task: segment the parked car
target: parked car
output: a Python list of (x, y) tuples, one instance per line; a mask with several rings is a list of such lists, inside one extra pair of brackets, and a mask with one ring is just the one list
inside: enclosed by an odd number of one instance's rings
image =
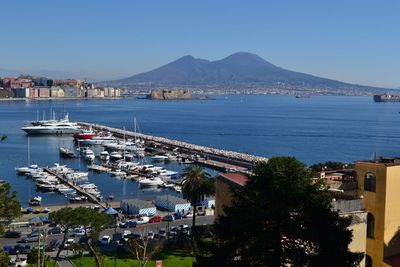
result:
[(66, 240), (63, 246), (65, 249), (68, 249), (71, 245), (72, 244), (76, 243), (75, 242), (73, 238), (70, 238)]
[(75, 230), (74, 228), (73, 234), (72, 232), (73, 236), (78, 236), (76, 237), (80, 236), (84, 236), (85, 234), (86, 233), (84, 228), (76, 228)]
[(100, 245), (106, 245), (110, 244), (111, 238), (109, 235), (104, 235), (101, 239), (100, 241)]
[(30, 253), (32, 248), (31, 247), (30, 245), (24, 245), (19, 244), (15, 245), (13, 249), (16, 255), (17, 253), (20, 254), (26, 254)]
[(175, 220), (180, 219), (184, 218), (183, 217), (183, 214), (178, 212), (173, 214)]
[(147, 239), (153, 239), (155, 234), (154, 233), (153, 231), (149, 231), (147, 234)]
[(132, 228), (136, 227), (137, 221), (135, 220), (128, 220), (124, 222), (121, 222), (119, 223), (119, 227), (124, 228)]
[(163, 217), (162, 220), (163, 221), (174, 221), (174, 219), (175, 219), (173, 215), (167, 215)]
[(141, 240), (142, 239), (142, 235), (140, 233), (136, 232), (134, 233), (133, 233), (132, 237), (136, 240)]
[(7, 231), (6, 233), (5, 231), (4, 237), (7, 238), (19, 238), (21, 237), (21, 233), (16, 231)]
[(149, 223), (155, 223), (163, 221), (162, 220), (161, 216), (154, 216), (149, 219)]
[(190, 218), (193, 217), (193, 213), (189, 212), (187, 213), (182, 217), (186, 218)]
[(62, 227), (55, 226), (57, 227), (54, 227), (48, 230), (48, 234), (61, 234), (63, 232), (61, 228)]
[(141, 217), (135, 220), (135, 221), (137, 225), (141, 224), (145, 224), (149, 222), (150, 218), (146, 216), (142, 217)]
[(161, 228), (160, 227), (159, 232), (158, 234), (160, 238), (166, 238), (167, 236), (167, 232), (165, 228)]
[(205, 216), (206, 214), (207, 213), (203, 210), (201, 211), (199, 211), (195, 214), (198, 216)]
[(5, 245), (7, 246), (3, 246), (3, 251), (9, 254), (12, 254), (10, 253), (13, 249), (13, 247), (9, 245)]
[(35, 242), (39, 241), (39, 238), (42, 238), (42, 234), (38, 232), (33, 232), (26, 237), (22, 239), (22, 242)]
[(178, 230), (178, 227), (171, 227), (169, 233), (170, 236), (176, 236), (178, 232), (179, 228)]

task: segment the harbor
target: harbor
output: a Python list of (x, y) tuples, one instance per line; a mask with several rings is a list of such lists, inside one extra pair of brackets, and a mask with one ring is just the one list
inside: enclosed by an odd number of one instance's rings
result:
[[(107, 206), (104, 202), (131, 198), (132, 192), (135, 198), (151, 201), (160, 195), (169, 194), (173, 197), (181, 197), (184, 178), (181, 173), (186, 167), (192, 164), (203, 165), (212, 177), (221, 172), (235, 172), (245, 174), (250, 173), (255, 163), (267, 159), (261, 157), (203, 146), (166, 138), (143, 134), (139, 132), (139, 125), (134, 119), (134, 131), (109, 127), (104, 125), (69, 121), (68, 112), (57, 120), (53, 112), (52, 119), (31, 121), (20, 129), (27, 133), (28, 145), (28, 166), (14, 168), (19, 176), (24, 176), (35, 183), (37, 196), (33, 197), (29, 196), (28, 205), (33, 206), (47, 206), (46, 199), (55, 193), (64, 196), (66, 203), (91, 203), (103, 208)], [(55, 163), (47, 162), (43, 165), (31, 164), (30, 140), (35, 138), (46, 139), (52, 139), (56, 138), (61, 141), (58, 147), (59, 161)], [(122, 181), (123, 197), (110, 191), (108, 185), (116, 181)], [(98, 187), (98, 177), (104, 177), (109, 181)], [(135, 185), (135, 190), (127, 190), (127, 186)]]

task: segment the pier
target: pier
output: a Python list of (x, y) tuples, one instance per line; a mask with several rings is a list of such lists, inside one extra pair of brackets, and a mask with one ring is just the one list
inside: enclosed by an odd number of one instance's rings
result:
[(66, 184), (76, 190), (77, 193), (84, 196), (88, 198), (89, 201), (102, 207), (105, 209), (108, 208), (95, 197), (91, 194), (85, 191), (71, 182), (66, 179), (59, 174), (50, 170), (51, 169), (45, 168), (44, 169), (45, 171), (54, 176), (58, 178), (62, 183)]
[(268, 158), (232, 151), (203, 146), (166, 138), (148, 135), (106, 126), (102, 125), (83, 122), (78, 122), (79, 125), (85, 128), (91, 127), (93, 130), (113, 133), (112, 134), (118, 138), (139, 138), (150, 143), (154, 143), (163, 146), (164, 149), (172, 151), (176, 149), (182, 154), (184, 154), (192, 158), (195, 163), (216, 169), (220, 171), (234, 171), (244, 173), (249, 173), (258, 161), (268, 161)]

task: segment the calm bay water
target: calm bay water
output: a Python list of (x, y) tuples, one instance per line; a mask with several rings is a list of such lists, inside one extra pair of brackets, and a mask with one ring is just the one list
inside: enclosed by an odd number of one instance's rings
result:
[[(134, 117), (136, 117), (142, 133), (172, 138), (203, 145), (249, 153), (268, 157), (280, 155), (292, 155), (307, 164), (329, 160), (336, 160), (350, 162), (361, 159), (370, 159), (374, 152), (383, 156), (400, 156), (400, 103), (374, 103), (371, 97), (316, 97), (297, 99), (291, 96), (230, 95), (218, 96), (216, 100), (204, 101), (156, 101), (129, 99), (119, 100), (76, 100), (54, 101), (0, 101), (0, 132), (8, 135), (7, 141), (0, 143), (0, 178), (10, 182), (22, 201), (26, 202), (30, 196), (36, 195), (34, 183), (15, 174), (14, 167), (27, 165), (28, 158), (27, 137), (20, 129), (26, 121), (35, 120), (38, 110), (40, 119), (45, 110), (47, 119), (51, 109), (60, 115), (65, 109), (69, 114), (71, 120), (93, 122), (132, 130)], [(56, 161), (75, 168), (85, 169), (84, 163), (77, 160), (63, 160), (59, 158), (58, 150), (61, 143), (72, 145), (72, 137), (41, 136), (31, 138), (31, 163), (42, 165), (51, 165)], [(138, 189), (135, 182), (114, 179), (105, 174), (91, 174), (89, 179), (97, 184), (105, 197), (112, 192), (118, 198), (142, 197), (147, 198), (166, 192), (143, 191)], [(44, 204), (66, 202), (63, 196), (46, 193), (44, 197)], [(180, 165), (171, 165), (168, 169), (181, 169)]]

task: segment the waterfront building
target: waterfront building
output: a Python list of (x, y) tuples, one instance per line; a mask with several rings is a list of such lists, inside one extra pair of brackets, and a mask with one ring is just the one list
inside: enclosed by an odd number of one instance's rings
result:
[(85, 82), (83, 80), (69, 79), (66, 79), (62, 80), (55, 80), (53, 81), (53, 85), (57, 86), (66, 87), (72, 87), (79, 88), (84, 85)]
[(72, 87), (67, 87), (63, 88), (64, 90), (64, 96), (67, 97), (77, 97), (79, 96), (79, 92), (78, 88)]
[(151, 203), (150, 202), (138, 199), (131, 199), (127, 200), (121, 200), (120, 205), (121, 210), (128, 214), (136, 214), (134, 215), (141, 214), (152, 215), (156, 214), (156, 207)]
[(360, 161), (356, 162), (356, 166), (359, 190), (359, 194), (363, 197), (367, 214), (366, 266), (382, 267), (391, 266), (400, 266), (400, 196), (399, 192), (400, 186), (400, 158), (380, 158), (382, 159), (371, 161)]
[(50, 89), (46, 87), (39, 87), (37, 88), (38, 92), (38, 97), (41, 98), (49, 98), (50, 96)]
[(170, 195), (160, 195), (162, 196), (157, 196), (155, 201), (155, 205), (160, 208), (175, 212), (179, 212), (186, 211), (190, 210), (191, 206), (191, 205), (187, 200), (177, 197)]
[(100, 90), (96, 89), (87, 89), (86, 92), (86, 97), (92, 98), (93, 97), (97, 97), (98, 95), (98, 91)]
[(248, 179), (246, 176), (236, 173), (220, 173), (216, 179), (216, 184), (215, 207), (215, 216), (217, 220), (219, 216), (224, 215), (224, 210), (223, 212), (224, 207), (231, 206), (233, 195), (233, 190), (244, 186)]
[(3, 78), (3, 87), (7, 89), (16, 88), (33, 88), (34, 86), (34, 84), (32, 80), (31, 79), (23, 78), (14, 78), (6, 77), (8, 78)]
[(12, 94), (13, 92), (14, 97), (19, 98), (29, 98), (30, 96), (30, 89), (28, 88), (11, 88)]
[(64, 90), (61, 88), (57, 86), (52, 86), (50, 89), (50, 97), (55, 98), (63, 98), (64, 96)]
[(37, 88), (30, 88), (30, 92), (29, 94), (30, 98), (37, 98), (39, 97), (39, 93)]
[(36, 77), (31, 80), (33, 81), (35, 86), (49, 87), (53, 86), (53, 80), (48, 78), (42, 77)]

